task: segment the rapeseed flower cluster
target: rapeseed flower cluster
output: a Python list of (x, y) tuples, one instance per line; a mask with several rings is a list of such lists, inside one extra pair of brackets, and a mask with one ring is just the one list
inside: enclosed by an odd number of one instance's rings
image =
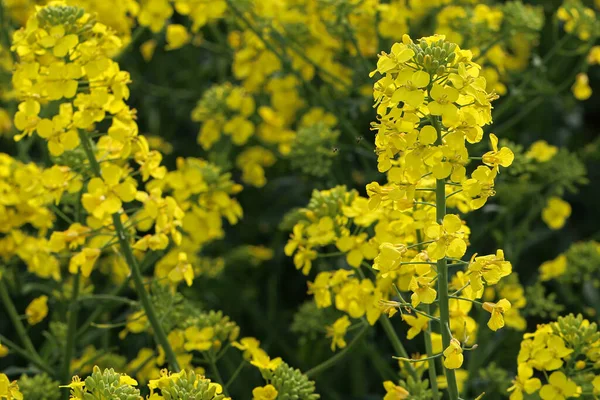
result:
[[(545, 98), (570, 90), (580, 102), (593, 96), (594, 66), (600, 64), (598, 12), (581, 0), (566, 0), (551, 13), (521, 1), (425, 0), (380, 1), (244, 0), (118, 0), (9, 0), (0, 5), (0, 20), (22, 28), (0, 32), (0, 80), (10, 79), (0, 92), (0, 136), (14, 136), (17, 156), (0, 153), (0, 297), (20, 344), (0, 335), (0, 356), (11, 364), (17, 355), (29, 361), (27, 369), (16, 364), (0, 376), (0, 399), (59, 399), (59, 384), (75, 399), (227, 399), (243, 384), (252, 400), (319, 399), (313, 377), (325, 383), (324, 372), (349, 355), (371, 358), (381, 375), (383, 399), (439, 399), (441, 390), (454, 400), (483, 392), (481, 380), (512, 400), (586, 398), (600, 395), (598, 332), (594, 322), (600, 248), (595, 240), (580, 241), (539, 267), (539, 274), (513, 273), (513, 267), (534, 243), (575, 222), (576, 205), (567, 194), (586, 182), (584, 161), (594, 159), (594, 143), (579, 153), (556, 147), (550, 137), (530, 143), (534, 132), (523, 131), (525, 148), (505, 132)], [(275, 326), (278, 298), (270, 286), (283, 280), (279, 270), (269, 270), (269, 292), (247, 285), (251, 276), (263, 280), (257, 266), (273, 258), (280, 264), (278, 245), (307, 279), (309, 300), (294, 317), (295, 328), (304, 333), (296, 354)], [(156, 93), (170, 100), (193, 122), (198, 146), (184, 150), (185, 157), (168, 157), (179, 145), (141, 132), (156, 121), (130, 104), (151, 104)], [(201, 91), (160, 87), (134, 67), (136, 61), (151, 71), (165, 59), (201, 49), (210, 52), (186, 78), (194, 80), (216, 65), (218, 76), (201, 83)], [(249, 211), (244, 198), (269, 189), (269, 208), (278, 209), (283, 191), (295, 198), (313, 188), (309, 203), (287, 214), (280, 227), (291, 232), (286, 244), (266, 219), (231, 230)], [(569, 315), (524, 334), (514, 372), (487, 363), (495, 341), (511, 336), (500, 329), (532, 330), (525, 317), (554, 318), (564, 304), (581, 304), (587, 318)], [(221, 311), (209, 309), (217, 293), (237, 304), (248, 298), (261, 299), (250, 305), (254, 326), (238, 315), (240, 326)], [(398, 362), (391, 371), (371, 341), (374, 329), (382, 329)], [(287, 364), (275, 349), (304, 368), (319, 358), (318, 337), (335, 355), (303, 373)], [(229, 245), (230, 235), (272, 237), (272, 247)], [(372, 93), (375, 141), (362, 137)], [(554, 46), (542, 58), (538, 46), (544, 40), (551, 24)], [(536, 197), (535, 204), (517, 224), (525, 196)], [(503, 245), (481, 254), (482, 236)], [(112, 335), (128, 350), (121, 355), (109, 346)], [(246, 330), (268, 332), (265, 340), (241, 334)], [(247, 372), (263, 380), (257, 385), (239, 377)], [(10, 297), (17, 292), (25, 298), (16, 308)], [(504, 223), (515, 238), (507, 240), (499, 226)], [(32, 344), (42, 328), (45, 346)], [(148, 102), (135, 97), (138, 90), (150, 93)], [(220, 286), (230, 275), (239, 286)], [(501, 95), (507, 97), (497, 109), (492, 104)], [(87, 304), (95, 305), (89, 315), (80, 311)], [(27, 374), (16, 380), (10, 375), (20, 370)], [(431, 35), (413, 41), (408, 34)], [(490, 217), (489, 228), (476, 223)], [(498, 125), (491, 134), (492, 112)], [(366, 80), (378, 75), (372, 89)], [(377, 51), (393, 43), (389, 53)], [(289, 169), (299, 173), (288, 181)]]
[[(353, 324), (348, 317), (358, 320), (364, 317), (371, 326), (386, 312), (390, 317), (400, 311), (409, 326), (408, 339), (413, 338), (425, 330), (430, 337), (429, 325), (438, 322), (444, 353), (428, 354), (433, 358), (443, 356), (446, 371), (461, 368), (465, 346), (474, 344), (477, 336), (477, 323), (468, 315), (475, 304), (491, 314), (487, 325), (493, 332), (505, 326), (504, 317), (512, 311), (511, 302), (505, 298), (481, 303), (485, 288), (495, 285), (512, 272), (511, 263), (505, 259), (503, 250), (482, 257), (474, 253), (469, 261), (464, 260), (471, 231), (458, 214), (446, 214), (446, 206), (467, 212), (481, 208), (494, 193), (494, 182), (501, 168), (510, 166), (515, 156), (509, 148), (499, 146), (497, 136), (490, 134), (491, 150), (479, 158), (483, 164), (472, 168), (467, 143), (479, 143), (483, 138), (483, 127), (491, 122), (491, 103), (498, 95), (486, 92), (486, 79), (480, 75), (481, 67), (473, 61), (473, 53), (445, 40), (444, 36), (426, 37), (415, 43), (406, 35), (402, 42), (394, 44), (391, 53), (380, 54), (375, 73), (383, 75), (374, 85), (374, 97), (379, 121), (371, 125), (377, 133), (375, 142), (379, 171), (387, 175), (387, 183), (372, 182), (366, 186), (367, 198), (341, 187), (314, 193), (308, 207), (297, 212), (292, 234), (285, 250), (303, 274), (309, 274), (316, 259), (344, 254), (348, 268), (319, 272), (308, 285), (317, 307), (334, 307), (345, 314), (326, 330), (332, 339), (332, 350), (346, 347), (345, 335)], [(447, 376), (451, 397), (456, 395), (456, 377), (450, 372)], [(328, 247), (336, 247), (337, 253), (318, 252)], [(405, 301), (400, 292), (410, 292), (410, 302)], [(364, 268), (369, 269), (374, 279), (365, 277)], [(431, 311), (430, 304), (437, 304), (437, 315)], [(449, 269), (459, 269), (450, 280)], [(519, 303), (523, 292), (514, 299)], [(398, 295), (400, 301), (390, 300)]]

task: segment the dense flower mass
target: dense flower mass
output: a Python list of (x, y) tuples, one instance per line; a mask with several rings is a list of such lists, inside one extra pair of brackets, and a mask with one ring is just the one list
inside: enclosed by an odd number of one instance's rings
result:
[(555, 400), (600, 397), (599, 254), (596, 174), (600, 152), (593, 113), (600, 60), (600, 1), (392, 0), (7, 0), (0, 3), (0, 311), (0, 400), (106, 399), (147, 400), (315, 400), (320, 398), (465, 399)]

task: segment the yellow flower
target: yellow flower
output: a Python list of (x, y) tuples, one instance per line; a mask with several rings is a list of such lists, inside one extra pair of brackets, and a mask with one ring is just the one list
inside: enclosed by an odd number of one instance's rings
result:
[(389, 273), (396, 271), (400, 268), (403, 254), (405, 254), (407, 250), (406, 246), (402, 245), (397, 246), (388, 242), (384, 242), (379, 247), (379, 253), (374, 261), (373, 269), (378, 270), (383, 278), (387, 277)]
[(258, 387), (254, 388), (252, 392), (253, 398), (252, 400), (274, 400), (277, 398), (278, 392), (273, 385), (269, 384), (262, 387)]
[(15, 115), (14, 122), (16, 128), (24, 133), (15, 136), (15, 140), (18, 141), (25, 135), (30, 135), (36, 128), (40, 120), (38, 115), (41, 109), (40, 103), (32, 99), (28, 99), (18, 105), (18, 110)]
[(590, 65), (595, 65), (600, 64), (600, 46), (593, 46), (588, 53), (588, 55), (587, 60)]
[(280, 357), (274, 358), (276, 359), (271, 359), (263, 349), (257, 348), (252, 353), (252, 357), (251, 364), (255, 366), (260, 369), (274, 370), (283, 362)]
[(343, 236), (336, 241), (336, 247), (341, 251), (347, 254), (346, 259), (349, 265), (356, 268), (359, 268), (364, 259), (371, 260), (377, 256), (377, 247), (371, 242), (367, 240), (367, 234), (362, 234), (357, 236)]
[(207, 350), (211, 348), (213, 343), (214, 329), (213, 327), (205, 327), (201, 329), (195, 326), (192, 326), (185, 329), (185, 335), (186, 341), (184, 346), (187, 351), (191, 351), (194, 350), (199, 351), (203, 351)]
[(377, 72), (384, 74), (392, 71), (399, 68), (399, 64), (403, 63), (411, 59), (415, 54), (413, 50), (409, 48), (406, 44), (402, 43), (396, 43), (392, 46), (390, 54), (382, 53), (378, 60), (377, 65), (377, 69), (371, 72), (370, 75), (371, 77)]
[[(463, 392), (464, 385), (467, 380), (468, 376), (468, 372), (462, 369), (456, 369), (455, 374), (456, 380), (459, 393)], [(441, 389), (447, 389), (448, 387), (446, 376), (444, 374), (437, 376), (438, 388)]]
[(88, 184), (87, 191), (82, 197), (82, 203), (85, 209), (95, 217), (101, 219), (108, 215), (114, 214), (121, 209), (123, 201), (130, 202), (134, 200), (137, 192), (135, 180), (129, 176), (125, 170), (114, 164), (109, 163), (103, 166), (101, 170), (102, 178), (92, 178)]
[(532, 378), (533, 374), (533, 370), (532, 367), (526, 364), (518, 364), (518, 374), (513, 381), (513, 385), (507, 391), (512, 392), (510, 396), (510, 400), (523, 400), (523, 392), (528, 394), (532, 394), (537, 391), (541, 388), (541, 381), (537, 378)]
[(157, 33), (162, 29), (167, 19), (170, 18), (173, 13), (173, 9), (167, 0), (151, 0), (144, 2), (144, 7), (142, 7), (138, 16), (138, 21), (140, 25), (149, 27), (152, 32)]
[(445, 126), (450, 126), (452, 122), (456, 121), (458, 117), (458, 108), (454, 103), (459, 99), (459, 91), (451, 86), (443, 86), (437, 83), (432, 86), (430, 95), (434, 101), (427, 104), (427, 106), (431, 114), (435, 116), (442, 116), (442, 120)]
[(444, 366), (449, 369), (456, 369), (461, 367), (464, 359), (463, 352), (460, 342), (456, 339), (452, 338), (448, 347), (444, 350), (443, 354), (444, 358)]
[(426, 226), (424, 232), (427, 237), (435, 241), (427, 246), (427, 253), (432, 261), (436, 261), (446, 256), (454, 258), (460, 258), (465, 254), (467, 246), (463, 237), (462, 224), (461, 219), (456, 215), (452, 214), (448, 214), (444, 217), (441, 225), (435, 222), (433, 222)]
[(331, 306), (332, 302), (329, 282), (332, 274), (329, 272), (325, 271), (319, 273), (315, 278), (314, 282), (308, 282), (308, 294), (313, 294), (315, 302), (318, 308), (325, 308)]
[(157, 41), (153, 39), (150, 39), (145, 42), (141, 45), (140, 46), (140, 51), (143, 57), (146, 62), (150, 61), (152, 58), (157, 45)]
[(96, 248), (90, 248), (86, 247), (70, 259), (69, 266), (69, 272), (72, 274), (76, 274), (80, 270), (83, 277), (89, 277), (94, 266), (97, 260), (101, 253), (101, 250)]
[(47, 316), (48, 312), (48, 307), (47, 305), (48, 297), (44, 295), (43, 295), (31, 301), (31, 302), (27, 307), (25, 313), (29, 324), (32, 325), (38, 324), (40, 322)]
[(558, 277), (562, 275), (566, 272), (567, 264), (567, 258), (563, 253), (553, 260), (547, 261), (542, 264), (539, 268), (541, 281), (547, 281)]
[(8, 355), (9, 351), (8, 347), (7, 347), (4, 345), (0, 344), (0, 358), (2, 358)]
[(52, 51), (55, 57), (61, 58), (66, 56), (79, 42), (78, 36), (74, 34), (66, 34), (64, 25), (54, 25), (48, 32), (41, 30), (45, 35), (38, 40), (38, 43), (44, 48), (52, 48)]
[(74, 223), (65, 231), (54, 231), (51, 236), (49, 244), (53, 252), (59, 252), (63, 250), (67, 247), (72, 250), (84, 244), (86, 239), (89, 235), (91, 229), (79, 223)]
[(420, 276), (418, 277), (412, 277), (411, 282), (410, 280), (409, 288), (413, 293), (411, 296), (411, 302), (413, 307), (417, 307), (421, 302), (425, 304), (431, 304), (435, 301), (437, 293), (433, 287), (435, 284), (432, 277), (426, 276)]
[(182, 25), (178, 24), (168, 24), (166, 32), (166, 37), (167, 43), (166, 50), (174, 50), (182, 47), (190, 41), (191, 37), (189, 33), (186, 28)]
[(19, 390), (18, 386), (17, 381), (11, 382), (8, 378), (6, 374), (0, 373), (0, 399), (13, 400), (23, 400), (23, 394)]
[(326, 328), (327, 332), (327, 336), (332, 338), (331, 349), (333, 352), (337, 348), (346, 348), (346, 342), (344, 338), (346, 334), (347, 330), (351, 323), (348, 316), (344, 316), (337, 319), (332, 326), (329, 326)]
[(576, 80), (574, 84), (571, 89), (572, 89), (573, 94), (577, 100), (582, 100), (580, 101), (587, 100), (592, 94), (592, 90), (589, 84), (589, 79), (586, 73), (580, 73), (576, 76)]
[(178, 261), (174, 268), (169, 272), (168, 277), (170, 281), (174, 283), (179, 283), (184, 279), (188, 287), (192, 285), (194, 277), (194, 271), (192, 265), (188, 260), (187, 254), (183, 252), (179, 252), (178, 257)]
[(534, 365), (538, 369), (543, 369), (547, 371), (552, 371), (561, 368), (564, 364), (564, 358), (573, 353), (573, 349), (567, 348), (564, 341), (561, 337), (551, 334), (549, 335), (541, 335), (538, 340), (534, 340), (534, 347), (531, 354)]
[(595, 394), (600, 394), (600, 376), (595, 376), (592, 382), (594, 395)]
[(567, 218), (571, 215), (571, 207), (569, 203), (557, 197), (550, 197), (547, 202), (545, 207), (542, 211), (542, 217), (543, 221), (547, 224), (550, 229), (557, 230), (563, 227), (565, 223)]
[(494, 133), (490, 134), (490, 139), (492, 150), (484, 154), (482, 158), (483, 163), (494, 168), (495, 170), (499, 170), (499, 166), (507, 167), (511, 165), (514, 159), (514, 154), (508, 147), (503, 147), (498, 150), (498, 139)]
[(416, 316), (411, 315), (407, 314), (402, 314), (402, 318), (410, 327), (407, 333), (407, 339), (411, 340), (415, 337), (421, 332), (426, 330), (429, 322), (429, 318), (417, 312)]
[(468, 267), (470, 284), (476, 298), (482, 297), (483, 289), (483, 279), (489, 285), (495, 285), (504, 277), (508, 276), (512, 271), (512, 266), (510, 262), (505, 260), (503, 250), (498, 249), (495, 255), (478, 256), (474, 254)]
[(506, 299), (502, 299), (495, 303), (487, 302), (483, 303), (483, 309), (491, 313), (490, 319), (487, 325), (491, 330), (496, 331), (504, 326), (504, 313), (511, 309), (511, 303)]
[(411, 394), (404, 388), (395, 384), (391, 381), (385, 381), (383, 384), (385, 391), (386, 389), (386, 394), (382, 400), (402, 400), (407, 399)]
[(232, 346), (244, 352), (244, 357), (251, 357), (252, 353), (256, 350), (260, 348), (260, 341), (253, 337), (244, 337), (238, 342), (236, 341), (232, 343)]
[(424, 71), (415, 71), (411, 69), (404, 69), (399, 72), (395, 82), (398, 88), (392, 97), (392, 103), (404, 102), (413, 107), (418, 108), (423, 104), (425, 96), (424, 88), (430, 83), (430, 75)]
[(481, 208), (487, 201), (488, 197), (495, 195), (494, 186), (494, 181), (497, 174), (497, 171), (488, 167), (480, 165), (473, 172), (470, 179), (466, 179), (462, 184), (463, 192), (470, 200), (470, 206), (474, 209)]
[(524, 155), (528, 158), (534, 159), (539, 162), (545, 162), (550, 160), (558, 152), (558, 148), (556, 146), (550, 145), (544, 140), (538, 140), (531, 145), (529, 149)]
[(122, 385), (137, 386), (138, 384), (138, 382), (136, 380), (125, 374), (123, 374), (119, 376), (119, 384)]
[(579, 397), (582, 389), (575, 382), (570, 379), (561, 371), (554, 371), (548, 379), (549, 383), (543, 386), (540, 390), (539, 394), (542, 400), (564, 400), (571, 397)]

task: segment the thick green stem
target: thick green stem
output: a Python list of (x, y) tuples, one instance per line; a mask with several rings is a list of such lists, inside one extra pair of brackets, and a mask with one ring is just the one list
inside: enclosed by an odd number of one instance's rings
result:
[[(437, 261), (438, 279), (438, 292), (440, 319), (440, 326), (443, 348), (446, 349), (450, 344), (451, 337), (449, 329), (449, 304), (448, 281), (448, 268), (446, 259), (445, 257)], [(436, 221), (441, 224), (446, 213), (446, 206), (445, 179), (438, 179), (436, 182)], [(451, 400), (458, 400), (458, 389), (454, 370), (446, 368), (446, 375), (448, 386), (448, 392)], [(438, 133), (437, 145), (442, 145), (442, 134), (441, 125), (437, 117), (433, 117), (432, 123)]]
[[(142, 306), (153, 330), (156, 341), (163, 349), (170, 366), (175, 372), (179, 372), (180, 368), (174, 352), (169, 342), (166, 334), (159, 320), (149, 295), (144, 286), (143, 278), (137, 261), (131, 248), (127, 233), (121, 221), (119, 212), (113, 215), (113, 222), (121, 250), (130, 269), (133, 281)], [(101, 172), (99, 164), (94, 155), (90, 140), (85, 132), (81, 131), (79, 133), (82, 145), (86, 154), (92, 170), (96, 176), (101, 177)]]
[[(68, 321), (67, 326), (67, 338), (65, 344), (64, 355), (61, 376), (62, 382), (69, 382), (71, 379), (71, 361), (75, 348), (77, 328), (77, 321), (79, 306), (78, 301), (80, 281), (80, 273), (78, 272), (73, 279), (73, 284), (71, 301), (68, 308), (67, 317)], [(68, 399), (68, 392), (66, 392), (64, 397)]]

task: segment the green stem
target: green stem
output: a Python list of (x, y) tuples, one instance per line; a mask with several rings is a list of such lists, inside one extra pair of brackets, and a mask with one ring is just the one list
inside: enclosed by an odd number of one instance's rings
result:
[(333, 366), (338, 362), (342, 360), (349, 351), (351, 349), (356, 345), (365, 334), (368, 330), (369, 326), (367, 323), (358, 333), (353, 340), (349, 343), (347, 347), (340, 351), (336, 354), (322, 363), (316, 366), (309, 370), (305, 374), (306, 376), (311, 377)]
[[(83, 335), (96, 319), (103, 313), (109, 311), (113, 303), (105, 303), (100, 306), (96, 307), (89, 317), (87, 319), (81, 326), (78, 331), (77, 335), (79, 336)], [(142, 273), (149, 267), (155, 264), (162, 254), (161, 252), (154, 252), (156, 253), (151, 253), (145, 257), (140, 268)], [(113, 289), (109, 294), (103, 296), (116, 296), (126, 288), (128, 288), (131, 277), (130, 274), (121, 284), (121, 285)]]
[[(434, 359), (433, 361), (428, 363), (428, 373), (431, 387), (432, 391), (432, 400), (439, 400), (439, 394), (437, 380), (437, 375), (435, 361)], [(433, 356), (433, 350), (431, 336), (432, 331), (431, 322), (429, 322), (427, 326), (426, 330), (424, 334), (424, 339), (426, 350), (427, 356), (429, 357)], [(423, 306), (427, 314), (432, 314), (432, 306), (428, 304), (424, 304)], [(422, 242), (422, 234), (421, 230), (416, 230), (416, 237), (418, 242)], [(422, 248), (418, 248), (419, 252)]]
[[(439, 400), (439, 395), (437, 381), (437, 375), (435, 361), (433, 360), (428, 363), (428, 371), (430, 383), (432, 391), (432, 400)], [(431, 327), (431, 323), (428, 324), (426, 331), (424, 335), (424, 339), (426, 351), (428, 357), (433, 357), (433, 351), (431, 337), (432, 328)], [(424, 305), (426, 311), (429, 315), (431, 312), (430, 305)]]
[(214, 376), (214, 380), (218, 383), (223, 387), (223, 393), (225, 396), (229, 396), (225, 382), (222, 377), (218, 368), (214, 355), (212, 355), (208, 357), (208, 359), (209, 365)]
[(40, 364), (45, 365), (35, 348), (27, 333), (26, 329), (21, 320), (15, 306), (11, 299), (4, 281), (0, 277), (0, 298), (3, 303), (20, 340), (29, 356), (27, 358), (31, 360), (37, 360), (36, 364)]
[[(78, 272), (73, 279), (73, 284), (71, 301), (67, 312), (68, 316), (67, 329), (67, 336), (65, 344), (64, 355), (61, 374), (62, 382), (69, 382), (71, 379), (71, 361), (75, 348), (77, 328), (77, 319), (79, 307), (78, 301), (80, 281), (80, 273)], [(65, 398), (68, 398), (68, 392), (65, 392)]]
[[(180, 368), (174, 352), (169, 342), (166, 334), (159, 320), (146, 288), (145, 290), (143, 279), (137, 260), (134, 255), (129, 241), (127, 232), (124, 228), (120, 218), (120, 213), (115, 213), (112, 217), (115, 230), (121, 250), (130, 269), (136, 290), (145, 313), (152, 327), (157, 344), (161, 346), (171, 367), (175, 372), (179, 372)], [(90, 140), (84, 131), (79, 131), (81, 142), (93, 172), (96, 176), (101, 177), (101, 172), (99, 164), (94, 155)]]
[(236, 369), (227, 382), (225, 383), (224, 388), (226, 389), (230, 387), (236, 379), (247, 363), (246, 360), (242, 360), (240, 364)]
[(412, 363), (418, 363), (423, 361), (432, 360), (438, 358), (442, 356), (442, 353), (439, 353), (434, 355), (423, 358), (415, 359), (406, 358), (402, 357), (393, 357), (394, 359), (398, 359), (398, 360), (407, 362)]
[(11, 351), (30, 361), (31, 362), (43, 371), (47, 373), (53, 377), (56, 372), (52, 369), (41, 360), (41, 358), (36, 358), (36, 357), (17, 345), (13, 342), (7, 338), (0, 334), (0, 343), (4, 345)]
[(108, 301), (120, 303), (125, 304), (132, 306), (137, 306), (138, 304), (136, 301), (126, 298), (114, 295), (106, 294), (95, 294), (89, 295), (79, 297), (78, 302), (91, 301)]
[(448, 295), (449, 298), (465, 301), (473, 303), (479, 305), (479, 306), (483, 306), (483, 303), (479, 302), (479, 301), (467, 298), (462, 297), (455, 295), (451, 294), (453, 295)]
[[(389, 319), (386, 315), (382, 315), (379, 320), (387, 336), (390, 341), (395, 352), (404, 358), (408, 359), (409, 355), (402, 344), (394, 329), (394, 328)], [(408, 368), (415, 381), (419, 380), (415, 369), (413, 365), (409, 363), (407, 363)]]
[[(440, 327), (442, 338), (443, 349), (446, 349), (450, 344), (451, 336), (448, 328), (450, 319), (449, 314), (448, 274), (448, 269), (445, 257), (437, 261), (438, 281), (438, 291), (440, 319)], [(441, 224), (446, 213), (446, 205), (445, 182), (443, 178), (436, 180), (436, 220)], [(451, 400), (458, 400), (458, 389), (454, 370), (446, 368), (446, 375), (448, 386), (448, 392)], [(438, 146), (442, 145), (442, 132), (441, 125), (437, 117), (433, 117), (432, 123), (436, 130), (438, 135), (437, 144)]]

